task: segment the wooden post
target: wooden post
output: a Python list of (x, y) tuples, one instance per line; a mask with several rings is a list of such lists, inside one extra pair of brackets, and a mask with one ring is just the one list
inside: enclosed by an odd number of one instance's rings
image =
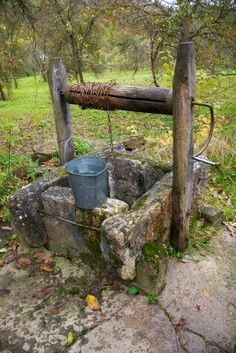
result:
[(188, 237), (189, 221), (192, 204), (193, 182), (193, 127), (194, 119), (192, 107), (192, 103), (195, 93), (195, 61), (194, 46), (192, 42), (184, 42), (179, 45), (173, 83), (173, 132), (173, 185), (171, 238), (171, 243), (175, 250), (180, 251), (185, 250), (188, 244)]
[(48, 79), (50, 90), (52, 103), (54, 112), (57, 136), (58, 146), (59, 144), (59, 150), (60, 164), (62, 165), (69, 160), (73, 159), (74, 155), (74, 150), (72, 134), (72, 122), (71, 118), (70, 105), (66, 101), (64, 96), (62, 93), (67, 85), (67, 76), (66, 71), (62, 62), (59, 58), (54, 58), (50, 63), (48, 73)]

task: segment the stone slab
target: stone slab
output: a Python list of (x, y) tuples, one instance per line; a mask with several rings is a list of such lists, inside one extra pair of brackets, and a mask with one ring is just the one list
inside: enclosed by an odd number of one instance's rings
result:
[(201, 210), (201, 216), (208, 222), (214, 225), (220, 224), (223, 220), (223, 215), (224, 217), (223, 211), (215, 207), (208, 205), (204, 205)]
[(54, 215), (71, 220), (71, 221), (75, 221), (75, 217), (76, 207), (74, 198), (72, 193), (71, 188), (67, 187), (56, 186), (52, 186), (42, 193), (41, 197), (44, 210), (46, 212), (52, 215)]
[[(174, 329), (168, 319), (159, 307), (148, 305), (146, 297), (139, 297), (132, 300), (129, 305), (125, 307), (118, 313), (112, 316), (110, 320), (95, 328), (76, 342), (71, 348), (68, 353), (90, 353), (94, 352), (111, 353), (178, 353), (178, 349)], [(136, 318), (142, 318), (141, 322)]]
[[(47, 247), (53, 252), (63, 256), (67, 256), (71, 258), (80, 256), (81, 252), (82, 254), (89, 253), (80, 231), (77, 226), (66, 221), (66, 220), (74, 222), (76, 221), (76, 207), (74, 198), (71, 189), (67, 187), (54, 186), (49, 188), (41, 195), (45, 216), (43, 220), (47, 235)], [(63, 218), (63, 220), (56, 218), (57, 217)]]
[(109, 154), (104, 157), (107, 163), (109, 178), (109, 186), (111, 197), (119, 199), (125, 201), (131, 207), (136, 200), (144, 193), (150, 189), (155, 183), (157, 181), (161, 179), (165, 174), (159, 166), (149, 162), (141, 158), (139, 159), (125, 153), (121, 153), (121, 155), (115, 155), (115, 159)]
[[(102, 231), (101, 246), (102, 252), (108, 267), (112, 274), (119, 277), (124, 280), (133, 280), (136, 275), (136, 261), (141, 254), (142, 247), (148, 240), (155, 240), (158, 242), (168, 244), (169, 240), (172, 206), (172, 173), (168, 173), (156, 182), (154, 186), (134, 202), (130, 212), (124, 215), (113, 217), (104, 222), (102, 226)], [(206, 174), (209, 168), (201, 163), (195, 163), (194, 168), (194, 197), (203, 192), (206, 181)]]
[(130, 136), (121, 142), (123, 143), (125, 149), (131, 151), (140, 148), (146, 144), (146, 141), (143, 135), (132, 135), (134, 136)]
[(10, 210), (12, 223), (15, 227), (16, 234), (20, 237), (20, 239), (28, 245), (34, 247), (39, 247), (43, 245), (47, 242), (47, 236), (44, 225), (42, 221), (42, 214), (40, 213), (43, 207), (42, 205), (41, 194), (51, 186), (68, 186), (68, 178), (64, 167), (55, 169), (51, 172), (22, 188), (11, 195), (8, 200), (8, 206)]
[(169, 174), (164, 177), (151, 189), (135, 203), (131, 211), (127, 214), (113, 217), (105, 221), (102, 226), (102, 235), (101, 246), (103, 254), (109, 268), (115, 276), (118, 276), (124, 280), (134, 280), (136, 273), (135, 265), (137, 257), (139, 256), (143, 245), (148, 241), (157, 239), (161, 242), (168, 242), (168, 234), (170, 226), (171, 204), (171, 191), (172, 175)]
[(214, 251), (212, 255), (206, 255), (201, 257), (198, 262), (190, 261), (186, 263), (177, 260), (169, 263), (166, 279), (167, 284), (160, 298), (161, 303), (176, 324), (182, 322), (183, 334), (182, 340), (185, 341), (185, 347), (190, 352), (202, 353), (215, 352), (235, 352), (236, 346), (236, 285), (235, 281), (236, 275), (235, 267), (236, 257), (236, 239), (230, 236), (227, 231), (223, 230), (214, 236), (212, 243)]
[(41, 162), (46, 162), (55, 156), (58, 156), (58, 145), (56, 140), (51, 140), (49, 141), (45, 141), (33, 146), (34, 157), (40, 161)]
[(102, 224), (105, 220), (117, 215), (122, 214), (128, 212), (129, 208), (128, 204), (120, 200), (109, 198), (108, 197), (106, 201), (102, 206), (92, 209), (79, 209), (79, 207), (76, 211), (76, 222), (85, 226), (89, 228), (80, 227), (80, 232), (87, 246), (97, 259), (100, 258), (101, 253), (100, 249), (101, 233), (100, 229)]
[(93, 209), (83, 209), (77, 208), (76, 213), (76, 221), (85, 225), (99, 228), (104, 220), (113, 216), (126, 213), (129, 209), (129, 206), (123, 201), (116, 199), (111, 198), (107, 198), (106, 202), (102, 205)]

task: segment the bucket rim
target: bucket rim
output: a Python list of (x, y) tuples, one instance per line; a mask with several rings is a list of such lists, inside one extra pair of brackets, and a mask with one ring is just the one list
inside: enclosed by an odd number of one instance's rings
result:
[[(107, 170), (107, 166), (104, 160), (103, 159), (103, 158), (95, 156), (88, 156), (84, 157), (82, 156), (80, 157), (75, 158), (72, 160), (67, 162), (65, 166), (66, 168), (67, 173), (70, 174), (78, 176), (79, 175), (82, 177), (89, 177), (93, 178), (98, 176), (106, 170)], [(94, 158), (99, 159), (104, 163), (104, 167), (101, 171), (96, 173), (97, 174), (90, 175), (92, 174), (85, 174), (81, 175), (79, 173), (75, 173), (71, 171), (68, 170), (68, 164), (73, 161), (84, 159), (85, 158)]]

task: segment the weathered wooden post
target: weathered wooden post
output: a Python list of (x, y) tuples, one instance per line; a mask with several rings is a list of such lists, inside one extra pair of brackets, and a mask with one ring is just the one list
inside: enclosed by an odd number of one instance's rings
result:
[(62, 165), (66, 162), (74, 158), (74, 152), (72, 132), (72, 122), (71, 118), (70, 105), (66, 101), (63, 93), (67, 85), (67, 76), (66, 71), (62, 62), (59, 58), (54, 58), (50, 63), (48, 73), (48, 79), (50, 90), (53, 108), (54, 112), (57, 136), (58, 146), (59, 144), (59, 150), (60, 164)]
[(180, 44), (177, 54), (177, 58), (173, 83), (173, 122), (174, 126), (173, 131), (173, 196), (171, 238), (172, 245), (176, 250), (181, 251), (186, 249), (188, 242), (188, 236), (189, 222), (192, 204), (193, 182), (193, 132), (194, 118), (192, 106), (195, 93), (195, 63), (194, 44), (191, 42), (185, 42)]

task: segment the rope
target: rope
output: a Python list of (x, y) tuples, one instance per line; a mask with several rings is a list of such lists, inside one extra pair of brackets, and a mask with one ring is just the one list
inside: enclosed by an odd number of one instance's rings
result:
[(74, 102), (78, 104), (84, 108), (106, 109), (109, 107), (109, 103), (108, 99), (110, 88), (117, 84), (113, 81), (109, 81), (111, 82), (105, 83), (91, 82), (79, 84), (72, 85), (70, 88), (70, 95)]
[(112, 129), (112, 125), (109, 100), (109, 93), (111, 88), (116, 85), (116, 81), (110, 81), (106, 83), (91, 82), (76, 84), (70, 86), (70, 96), (73, 102), (81, 106), (83, 109), (90, 108), (106, 110), (107, 112), (107, 116), (108, 132), (110, 143), (110, 148), (112, 159), (112, 168), (113, 180), (115, 180), (116, 172), (116, 168), (115, 164), (116, 164), (114, 152), (114, 147)]

